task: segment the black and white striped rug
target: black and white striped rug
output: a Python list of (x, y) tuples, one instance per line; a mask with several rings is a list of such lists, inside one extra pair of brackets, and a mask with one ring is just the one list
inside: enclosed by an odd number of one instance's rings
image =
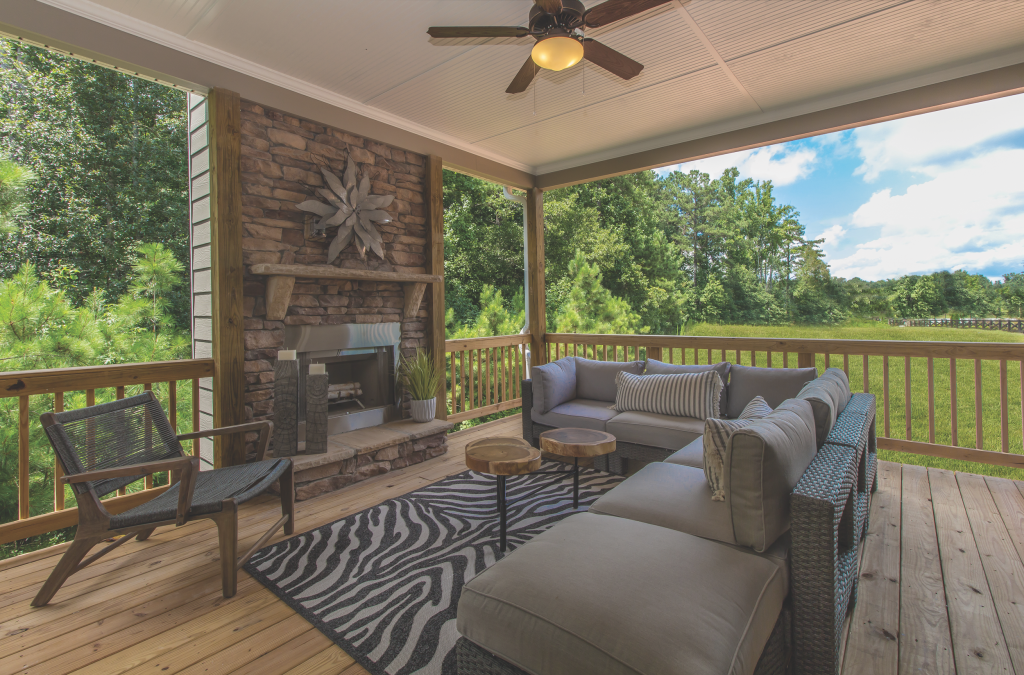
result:
[[(463, 584), (499, 559), (496, 477), (468, 471), (256, 552), (244, 569), (274, 592), (374, 675), (448, 674), (455, 673), (456, 611)], [(565, 464), (545, 462), (543, 470), (566, 469), (565, 476), (527, 475), (508, 479), (508, 553), (574, 512), (572, 504), (572, 475)], [(621, 481), (621, 477), (593, 470), (580, 470), (580, 511), (584, 511), (603, 493)]]

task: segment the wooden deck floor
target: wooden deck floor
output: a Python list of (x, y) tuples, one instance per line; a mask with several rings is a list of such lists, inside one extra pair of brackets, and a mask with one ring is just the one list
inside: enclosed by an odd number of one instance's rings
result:
[[(221, 597), (216, 532), (208, 520), (158, 531), (146, 542), (132, 542), (72, 578), (48, 608), (32, 609), (28, 604), (64, 548), (54, 547), (0, 563), (0, 673), (215, 673), (341, 673), (353, 675), (366, 671), (269, 591), (242, 571), (236, 597), (226, 601)], [(869, 532), (863, 546), (859, 601), (849, 621), (843, 673), (1024, 673), (1024, 495), (1014, 481), (881, 463)], [(297, 505), (298, 529), (306, 531), (463, 470), (464, 443), (484, 435), (516, 435), (520, 429), (518, 415), (451, 436), (449, 454)], [(268, 498), (242, 507), (239, 532), (243, 546), (251, 545), (279, 514), (277, 500)]]

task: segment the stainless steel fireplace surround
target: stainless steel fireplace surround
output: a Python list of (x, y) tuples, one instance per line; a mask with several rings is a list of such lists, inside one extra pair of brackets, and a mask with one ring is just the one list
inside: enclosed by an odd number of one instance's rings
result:
[(294, 349), (298, 352), (299, 366), (299, 441), (305, 439), (305, 381), (311, 363), (324, 363), (329, 377), (330, 395), (328, 410), (328, 434), (335, 434), (381, 424), (400, 418), (400, 403), (396, 381), (401, 333), (401, 323), (383, 323), (379, 324), (346, 324), (330, 326), (285, 326), (284, 349)]

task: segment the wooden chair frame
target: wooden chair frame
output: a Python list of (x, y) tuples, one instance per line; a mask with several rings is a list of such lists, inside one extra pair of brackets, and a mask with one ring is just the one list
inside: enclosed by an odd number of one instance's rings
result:
[[(176, 518), (116, 529), (110, 529), (111, 514), (107, 511), (93, 488), (77, 495), (79, 521), (75, 538), (30, 605), (37, 607), (46, 605), (70, 576), (86, 567), (133, 537), (140, 541), (146, 540), (157, 527), (168, 525), (182, 526), (190, 519), (189, 513), (199, 471), (199, 458), (182, 454), (181, 457), (127, 466), (66, 475), (60, 479), (65, 484), (69, 484), (169, 471), (173, 482), (181, 482)], [(294, 533), (294, 494), (293, 469), (290, 463), (280, 478), (282, 516), (241, 558), (237, 558), (238, 504), (234, 498), (224, 499), (222, 511), (191, 517), (212, 519), (217, 524), (221, 564), (223, 598), (233, 597), (237, 589), (237, 572), (283, 525), (286, 536)], [(243, 424), (177, 435), (178, 441), (256, 431), (260, 432), (257, 444), (257, 461), (263, 461), (274, 425), (267, 420)], [(85, 558), (94, 546), (117, 535), (122, 535), (92, 556)], [(54, 413), (47, 413), (41, 416), (44, 429), (58, 423)]]

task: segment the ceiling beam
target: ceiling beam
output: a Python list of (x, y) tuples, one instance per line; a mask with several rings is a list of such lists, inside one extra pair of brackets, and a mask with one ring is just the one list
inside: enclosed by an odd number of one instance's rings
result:
[(672, 4), (691, 30), (699, 39), (707, 51), (717, 63), (719, 67), (734, 85), (758, 112), (764, 112), (762, 108), (738, 79), (706, 35), (686, 9), (685, 5), (690, 0), (672, 0)]
[(1006, 96), (1024, 93), (1024, 62), (899, 92), (736, 130), (543, 174), (536, 176), (536, 186), (546, 190), (636, 172), (843, 130)]

